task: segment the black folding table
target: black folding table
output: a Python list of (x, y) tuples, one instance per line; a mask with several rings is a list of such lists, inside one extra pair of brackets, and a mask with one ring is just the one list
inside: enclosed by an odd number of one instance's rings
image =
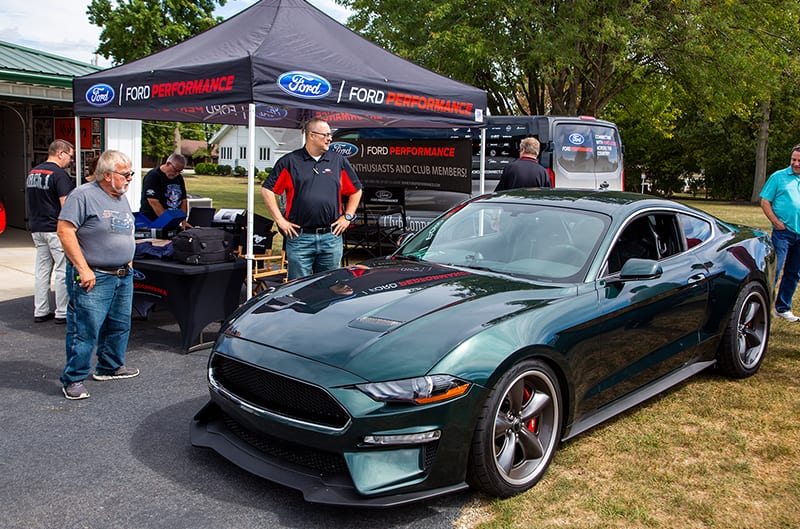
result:
[(134, 309), (144, 318), (155, 303), (163, 304), (175, 317), (180, 328), (183, 348), (187, 350), (199, 342), (200, 334), (209, 323), (223, 320), (240, 305), (242, 287), (246, 273), (246, 262), (243, 258), (228, 262), (203, 265), (193, 265), (164, 260), (143, 258), (134, 261)]

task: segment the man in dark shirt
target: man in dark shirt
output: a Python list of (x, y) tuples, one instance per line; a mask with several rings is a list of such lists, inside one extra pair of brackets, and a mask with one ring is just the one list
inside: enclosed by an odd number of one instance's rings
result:
[[(314, 118), (307, 123), (304, 129), (306, 140), (304, 147), (286, 154), (278, 160), (262, 186), (262, 197), (276, 224), (285, 238), (288, 280), (340, 267), (343, 252), (342, 233), (355, 218), (362, 191), (362, 185), (348, 160), (337, 153), (328, 151), (332, 137), (330, 126), (322, 119)], [(285, 217), (278, 205), (277, 196), (286, 193)], [(343, 197), (347, 197), (347, 202), (343, 206)]]
[(178, 209), (183, 211), (184, 215), (188, 215), (188, 206), (187, 193), (184, 179), (181, 173), (185, 166), (186, 161), (184, 156), (177, 153), (172, 153), (165, 163), (150, 170), (145, 176), (143, 181), (140, 208), (140, 212), (152, 221), (156, 219), (168, 209)]
[[(57, 234), (57, 220), (66, 197), (75, 187), (74, 181), (64, 169), (70, 165), (75, 152), (71, 143), (60, 139), (52, 142), (49, 147), (47, 160), (33, 168), (29, 173), (26, 180), (26, 198), (29, 215), (29, 227), (36, 250), (34, 298), (34, 321), (38, 323), (55, 318), (55, 322), (59, 324), (65, 323), (68, 298), (66, 289), (65, 276), (66, 259)], [(55, 288), (55, 312), (51, 311), (50, 296), (50, 286), (52, 273), (55, 272), (54, 284)]]
[(530, 137), (522, 140), (520, 146), (520, 158), (506, 166), (503, 171), (501, 178), (495, 190), (496, 191), (519, 188), (550, 188), (551, 184), (549, 176), (546, 170), (537, 162), (540, 146), (539, 142), (536, 138)]

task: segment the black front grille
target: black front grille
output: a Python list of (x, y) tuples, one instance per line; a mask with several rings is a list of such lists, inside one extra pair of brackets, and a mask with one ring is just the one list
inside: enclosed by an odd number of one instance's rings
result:
[(262, 433), (249, 430), (226, 414), (223, 419), (228, 429), (244, 441), (260, 451), (273, 457), (321, 472), (336, 474), (346, 472), (347, 468), (343, 457), (336, 454), (321, 451), (287, 442)]
[(349, 422), (349, 415), (339, 403), (328, 393), (319, 387), (266, 370), (216, 353), (212, 359), (211, 366), (213, 379), (227, 391), (257, 407), (285, 416), (306, 422), (336, 428), (343, 428)]

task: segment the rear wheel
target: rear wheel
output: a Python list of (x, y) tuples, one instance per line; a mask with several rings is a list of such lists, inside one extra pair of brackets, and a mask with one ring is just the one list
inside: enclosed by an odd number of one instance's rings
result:
[(723, 336), (717, 356), (717, 365), (720, 371), (726, 375), (735, 378), (743, 378), (751, 376), (757, 372), (763, 360), (768, 341), (770, 318), (770, 305), (765, 290), (759, 283), (751, 282), (742, 288), (738, 296)]
[(502, 376), (493, 389), (483, 409), (474, 433), (467, 479), (471, 486), (494, 496), (507, 497), (529, 489), (541, 479), (553, 457), (560, 438), (562, 416), (561, 395), (557, 377), (547, 365), (537, 360), (528, 360), (518, 364)]

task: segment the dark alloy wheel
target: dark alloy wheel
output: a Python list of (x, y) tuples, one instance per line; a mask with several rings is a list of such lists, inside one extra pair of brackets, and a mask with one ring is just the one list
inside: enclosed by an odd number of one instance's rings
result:
[(561, 433), (562, 410), (560, 389), (557, 377), (547, 365), (537, 360), (528, 360), (517, 365), (506, 373), (498, 382), (492, 391), (482, 411), (474, 436), (468, 478), (470, 485), (493, 495), (505, 497), (527, 490), (540, 480), (554, 455)]
[(761, 285), (755, 282), (750, 282), (742, 288), (739, 294), (724, 334), (720, 349), (717, 356), (719, 370), (728, 376), (735, 378), (743, 378), (751, 376), (757, 372), (763, 360), (768, 341), (770, 320), (770, 305), (765, 291)]

